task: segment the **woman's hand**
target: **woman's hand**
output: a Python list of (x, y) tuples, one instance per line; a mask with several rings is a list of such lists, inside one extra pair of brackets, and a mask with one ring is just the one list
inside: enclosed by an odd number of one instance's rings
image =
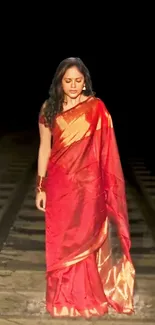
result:
[(46, 193), (44, 192), (40, 192), (36, 194), (36, 206), (38, 210), (45, 212), (46, 200)]

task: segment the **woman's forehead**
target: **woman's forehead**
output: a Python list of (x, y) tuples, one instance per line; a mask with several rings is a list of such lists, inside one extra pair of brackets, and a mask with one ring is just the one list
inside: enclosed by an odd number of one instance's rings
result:
[(83, 77), (83, 74), (79, 71), (77, 67), (73, 66), (75, 67), (68, 68), (65, 73), (64, 76), (66, 78), (78, 78)]

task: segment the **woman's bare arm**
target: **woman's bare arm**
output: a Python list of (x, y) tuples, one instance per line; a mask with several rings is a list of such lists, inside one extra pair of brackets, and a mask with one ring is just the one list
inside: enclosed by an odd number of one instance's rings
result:
[(39, 123), (40, 145), (39, 144), (38, 158), (38, 175), (42, 177), (46, 176), (47, 166), (51, 151), (51, 130), (47, 127), (43, 126), (45, 125), (41, 123)]

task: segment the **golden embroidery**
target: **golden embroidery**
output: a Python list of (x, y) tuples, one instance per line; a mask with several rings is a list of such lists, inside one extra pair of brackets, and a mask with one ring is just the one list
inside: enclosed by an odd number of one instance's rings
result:
[(64, 116), (58, 116), (57, 119), (57, 123), (62, 133), (62, 134), (61, 138), (64, 145), (64, 146), (68, 146), (75, 142), (76, 142), (82, 139), (82, 138), (90, 135), (90, 129), (89, 131), (90, 123), (86, 121), (86, 118), (84, 114), (82, 114), (77, 120), (76, 116), (71, 122), (67, 120), (68, 121), (66, 121)]
[[(66, 306), (60, 307), (53, 306), (51, 310), (49, 310), (50, 314), (55, 317), (81, 317), (81, 315), (86, 318), (90, 318), (92, 315), (95, 316), (100, 316), (102, 314), (104, 315), (107, 310), (107, 301), (100, 305), (99, 310), (97, 310), (97, 308), (90, 309), (86, 309), (82, 311), (79, 312), (78, 310), (73, 307), (70, 308)], [(102, 313), (101, 311), (102, 309)]]
[(113, 124), (111, 116), (109, 113), (105, 112), (105, 114), (108, 120), (108, 126), (112, 128), (113, 128)]

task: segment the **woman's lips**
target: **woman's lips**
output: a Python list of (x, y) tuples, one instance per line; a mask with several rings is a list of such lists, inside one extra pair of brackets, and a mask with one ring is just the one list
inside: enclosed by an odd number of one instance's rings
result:
[(73, 94), (78, 92), (75, 90), (70, 90), (70, 93), (74, 93)]

